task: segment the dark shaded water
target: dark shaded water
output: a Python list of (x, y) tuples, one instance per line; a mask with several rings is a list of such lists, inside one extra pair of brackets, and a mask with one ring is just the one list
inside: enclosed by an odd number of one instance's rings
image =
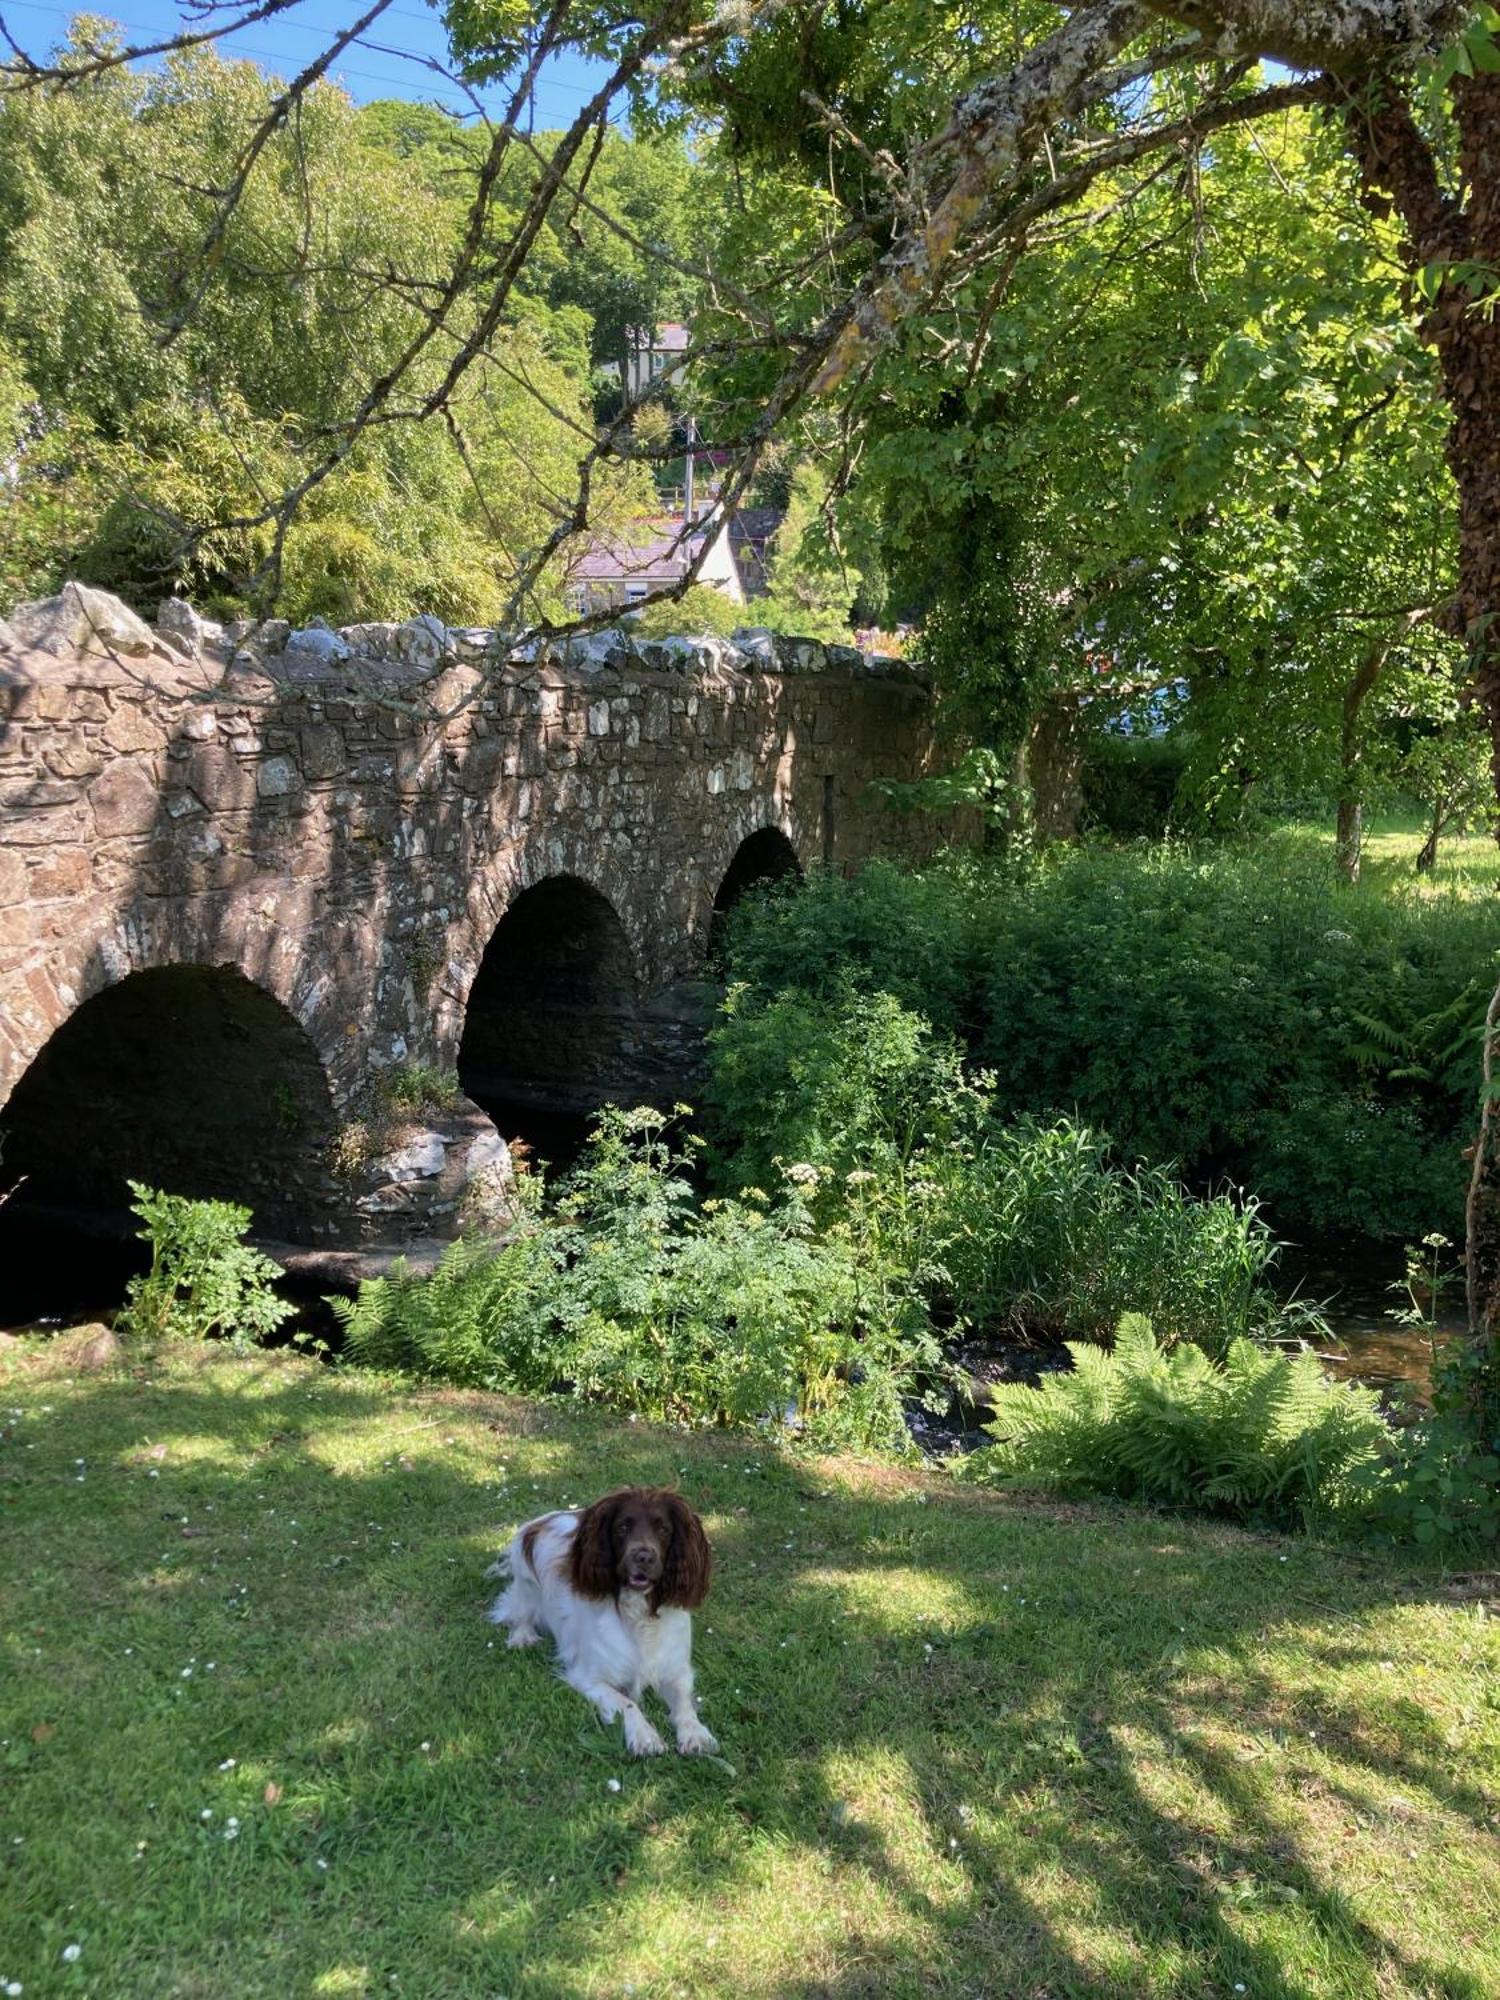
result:
[[(149, 1252), (136, 1233), (140, 1221), (126, 1209), (65, 1210), (17, 1199), (0, 1208), (0, 1331), (58, 1329), (108, 1319), (123, 1306), (129, 1281), (149, 1268)], [(283, 1345), (299, 1339), (319, 1338), (337, 1346), (340, 1330), (325, 1295), (351, 1288), (314, 1271), (285, 1273), (275, 1287), (295, 1310), (270, 1345)]]
[[(1284, 1252), (1280, 1290), (1321, 1304), (1333, 1337), (1319, 1351), (1331, 1373), (1384, 1392), (1400, 1389), (1425, 1401), (1431, 1390), (1432, 1345), (1424, 1333), (1400, 1325), (1391, 1314), (1412, 1304), (1402, 1280), (1406, 1262), (1401, 1248), (1356, 1241), (1313, 1247), (1293, 1247)], [(1461, 1275), (1455, 1274), (1440, 1292), (1434, 1317), (1439, 1340), (1463, 1335), (1467, 1326)], [(1432, 1309), (1424, 1296), (1423, 1311)]]
[(0, 1208), (0, 1331), (34, 1325), (66, 1325), (98, 1319), (120, 1307), (129, 1280), (149, 1266), (149, 1252), (133, 1233), (141, 1225), (127, 1210), (60, 1209), (26, 1200), (24, 1191)]

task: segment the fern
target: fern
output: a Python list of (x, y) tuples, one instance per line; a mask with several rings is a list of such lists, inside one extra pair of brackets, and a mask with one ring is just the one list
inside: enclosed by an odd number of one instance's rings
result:
[(996, 1447), (974, 1461), (975, 1476), (1069, 1492), (1095, 1492), (1303, 1524), (1361, 1505), (1363, 1476), (1385, 1455), (1390, 1439), (1371, 1392), (1327, 1380), (1313, 1354), (1263, 1350), (1243, 1339), (1232, 1342), (1220, 1367), (1189, 1342), (1165, 1348), (1143, 1315), (1124, 1316), (1109, 1354), (1085, 1343), (1070, 1344), (1074, 1371), (1047, 1377), (1039, 1389), (1016, 1383), (998, 1389), (990, 1428)]
[(1379, 995), (1381, 1012), (1348, 1007), (1347, 1018), (1359, 1032), (1346, 1037), (1345, 1052), (1365, 1073), (1387, 1082), (1419, 1082), (1459, 1091), (1472, 1081), (1490, 988), (1473, 979), (1441, 1006), (1424, 1008), (1422, 995), (1412, 991), (1418, 977), (1408, 960), (1392, 962)]
[(543, 1308), (544, 1283), (555, 1267), (550, 1245), (536, 1236), (524, 1233), (500, 1248), (484, 1240), (451, 1243), (431, 1276), (421, 1276), (400, 1259), (386, 1277), (364, 1282), (355, 1298), (330, 1301), (344, 1329), (347, 1352), (360, 1365), (408, 1372), (477, 1386), (519, 1391), (546, 1390), (554, 1372), (548, 1359), (550, 1322)]

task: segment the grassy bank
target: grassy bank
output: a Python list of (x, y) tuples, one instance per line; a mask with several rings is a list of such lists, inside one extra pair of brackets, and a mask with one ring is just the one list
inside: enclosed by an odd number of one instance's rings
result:
[[(227, 1359), (208, 1350), (144, 1369), (78, 1374), (0, 1358), (0, 1739), (0, 1977), (36, 1995), (895, 1995), (1490, 1995), (1500, 1987), (1499, 1641), (1479, 1580), (1445, 1583), (1292, 1542), (1121, 1509), (1026, 1505), (872, 1463), (785, 1457), (747, 1444), (319, 1370), (282, 1355)], [(484, 1565), (515, 1520), (624, 1479), (676, 1479), (705, 1514), (720, 1557), (716, 1590), (699, 1624), (700, 1684), (724, 1761), (634, 1763), (534, 1655), (507, 1656), (482, 1618)]]
[[(1414, 867), (1427, 831), (1426, 821), (1417, 813), (1396, 811), (1374, 814), (1367, 819), (1362, 841), (1361, 888), (1369, 892), (1412, 894), (1424, 898), (1458, 895), (1466, 899), (1493, 896), (1500, 883), (1500, 848), (1487, 832), (1443, 834), (1434, 869), (1419, 876)], [(1266, 838), (1272, 849), (1320, 856), (1332, 871), (1335, 851), (1334, 828), (1330, 820), (1291, 820), (1277, 826)]]

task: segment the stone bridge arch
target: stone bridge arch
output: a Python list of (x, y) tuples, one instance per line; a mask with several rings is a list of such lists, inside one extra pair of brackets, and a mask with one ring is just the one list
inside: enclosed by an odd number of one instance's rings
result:
[(499, 919), (485, 947), (467, 997), (456, 1063), (461, 1086), (505, 1132), (534, 1130), (537, 1115), (583, 1116), (612, 1100), (632, 1101), (648, 1090), (638, 1072), (641, 1047), (641, 995), (634, 948), (613, 902), (583, 876), (571, 872), (546, 875), (518, 891)]
[[(749, 632), (740, 639), (639, 642), (619, 631), (501, 661), (490, 633), (445, 631), (435, 620), (288, 633), (284, 623), (213, 629), (176, 604), (154, 630), (109, 598), (72, 587), (0, 627), (0, 1115), (50, 1036), (99, 993), (147, 970), (186, 965), (231, 969), (288, 1011), (318, 1055), (338, 1123), (358, 1118), (372, 1079), (402, 1063), (449, 1069), (459, 1062), (472, 992), (497, 927), (531, 890), (564, 875), (587, 884), (615, 910), (632, 958), (639, 1006), (628, 1053), (642, 1091), (673, 1097), (694, 1060), (713, 909), (743, 843), (775, 828), (802, 865), (852, 869), (873, 853), (919, 854), (966, 830), (956, 822), (891, 812), (871, 780), (920, 778), (936, 758), (931, 692), (914, 671), (853, 652)], [(350, 1193), (340, 1228), (351, 1241), (451, 1229), (472, 1161), (493, 1150), (493, 1128), (473, 1104), (394, 1150), (377, 1182)]]
[(6, 1180), (20, 1183), (13, 1223), (25, 1226), (24, 1210), (33, 1204), (117, 1213), (129, 1206), (129, 1180), (195, 1197), (234, 1200), (252, 1209), (262, 1229), (276, 1235), (317, 1235), (335, 1228), (340, 1193), (328, 1169), (337, 1124), (327, 1073), (314, 1044), (287, 1006), (234, 966), (178, 962), (131, 970), (83, 999), (47, 1039), (9, 1096), (4, 1113)]

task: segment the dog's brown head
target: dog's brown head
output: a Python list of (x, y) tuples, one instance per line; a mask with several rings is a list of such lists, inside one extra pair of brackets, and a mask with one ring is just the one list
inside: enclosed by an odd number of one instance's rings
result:
[(678, 1493), (662, 1488), (623, 1488), (598, 1500), (581, 1515), (569, 1554), (571, 1582), (580, 1595), (592, 1598), (618, 1597), (623, 1590), (647, 1593), (652, 1612), (665, 1605), (691, 1610), (702, 1603), (710, 1586), (711, 1550), (699, 1518)]

